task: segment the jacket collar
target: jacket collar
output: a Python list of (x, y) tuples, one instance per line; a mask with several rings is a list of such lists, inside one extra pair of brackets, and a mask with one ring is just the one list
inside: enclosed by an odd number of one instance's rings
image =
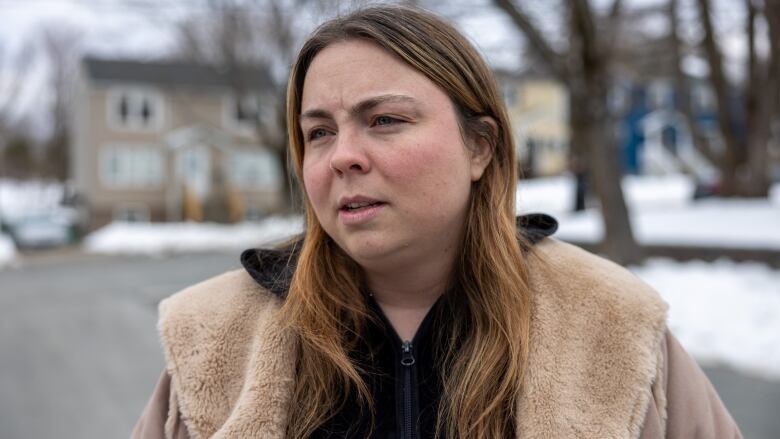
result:
[[(240, 256), (241, 263), (248, 274), (261, 286), (279, 297), (284, 297), (289, 288), (296, 266), (299, 252), (304, 237), (298, 236), (289, 241), (286, 245), (275, 249), (247, 249)], [(518, 230), (528, 243), (535, 244), (556, 232), (559, 224), (552, 216), (540, 213), (533, 213), (519, 216), (515, 219)]]

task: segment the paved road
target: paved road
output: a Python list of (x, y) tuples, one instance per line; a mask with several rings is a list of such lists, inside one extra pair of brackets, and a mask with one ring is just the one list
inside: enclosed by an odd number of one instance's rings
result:
[[(0, 439), (67, 438), (79, 439), (127, 437), (164, 365), (155, 330), (156, 306), (160, 299), (190, 284), (238, 266), (237, 255), (205, 254), (159, 258), (90, 256), (68, 251), (52, 255), (34, 255), (19, 267), (0, 270)], [(780, 437), (780, 383), (751, 378), (723, 368), (706, 369), (724, 401), (740, 424), (747, 438), (767, 439)]]

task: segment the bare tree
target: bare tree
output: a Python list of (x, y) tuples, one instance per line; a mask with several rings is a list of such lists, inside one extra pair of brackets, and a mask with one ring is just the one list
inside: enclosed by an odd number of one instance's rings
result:
[[(771, 126), (779, 110), (780, 78), (780, 7), (776, 1), (744, 0), (746, 15), (745, 29), (748, 39), (748, 62), (744, 98), (741, 102), (735, 99), (734, 93), (737, 88), (729, 82), (724, 72), (722, 51), (716, 39), (717, 32), (712, 21), (712, 6), (710, 0), (696, 0), (703, 29), (702, 47), (709, 66), (709, 79), (716, 97), (718, 130), (725, 147), (718, 161), (725, 195), (766, 196), (769, 188), (768, 167), (768, 149), (771, 138)], [(760, 59), (756, 49), (757, 26), (756, 21), (762, 14), (767, 25), (770, 50), (767, 59)], [(740, 123), (744, 125), (746, 135), (740, 137), (739, 130)]]
[(42, 38), (44, 55), (48, 61), (49, 71), (49, 76), (48, 80), (51, 97), (49, 108), (52, 131), (46, 143), (43, 170), (45, 174), (61, 180), (66, 180), (69, 167), (69, 153), (70, 125), (75, 83), (78, 71), (79, 50), (82, 36), (81, 32), (73, 28), (50, 25), (43, 31)]
[(768, 172), (768, 151), (772, 135), (771, 125), (780, 121), (780, 101), (780, 3), (774, 0), (764, 1), (763, 15), (766, 21), (769, 35), (769, 52), (768, 59), (762, 63), (757, 59), (755, 44), (755, 29), (754, 20), (759, 12), (755, 2), (751, 0), (745, 0), (749, 11), (748, 25), (750, 62), (749, 66), (750, 80), (748, 95), (750, 100), (746, 102), (747, 130), (749, 134), (748, 143), (748, 156), (749, 180), (745, 185), (743, 193), (752, 196), (767, 196), (770, 183)]
[(31, 176), (34, 171), (34, 167), (32, 141), (25, 132), (24, 125), (24, 115), (20, 114), (18, 110), (20, 100), (29, 84), (25, 79), (32, 64), (34, 53), (28, 45), (14, 52), (9, 46), (0, 45), (0, 177), (22, 178)]
[(601, 250), (612, 259), (623, 264), (633, 263), (641, 259), (641, 251), (634, 238), (627, 208), (620, 183), (622, 176), (617, 145), (610, 133), (607, 103), (610, 81), (610, 68), (613, 55), (610, 42), (616, 34), (622, 7), (621, 0), (614, 0), (605, 17), (598, 16), (587, 0), (574, 0), (563, 2), (562, 14), (568, 22), (569, 34), (569, 47), (564, 49), (555, 48), (519, 3), (512, 0), (493, 0), (494, 4), (508, 15), (513, 23), (525, 36), (530, 50), (534, 52), (553, 76), (568, 86), (570, 98), (571, 160), (576, 173), (587, 173), (601, 204), (601, 210), (605, 228), (605, 235)]
[(679, 0), (670, 0), (668, 5), (667, 12), (669, 19), (670, 26), (669, 41), (673, 59), (672, 66), (674, 72), (675, 88), (679, 109), (685, 119), (691, 138), (694, 148), (702, 154), (711, 163), (717, 165), (720, 163), (720, 157), (711, 149), (698, 124), (693, 106), (691, 100), (692, 93), (689, 79), (685, 74), (682, 68), (684, 50), (679, 28), (680, 28), (678, 16)]
[(20, 116), (16, 111), (20, 97), (23, 93), (27, 83), (24, 79), (33, 61), (33, 52), (28, 46), (14, 52), (9, 46), (0, 45), (0, 144), (17, 134), (14, 126), (20, 123)]

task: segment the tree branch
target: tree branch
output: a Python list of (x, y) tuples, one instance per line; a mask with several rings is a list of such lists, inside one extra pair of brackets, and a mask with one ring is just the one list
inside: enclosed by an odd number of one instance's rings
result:
[(551, 45), (548, 40), (543, 37), (541, 32), (525, 12), (511, 0), (493, 0), (494, 5), (504, 11), (510, 18), (514, 24), (526, 37), (532, 50), (536, 52), (544, 61), (550, 70), (559, 80), (566, 81), (569, 75), (565, 56), (557, 52)]
[[(601, 43), (601, 47), (610, 47), (619, 34), (619, 28), (622, 16), (622, 8), (623, 4), (622, 0), (613, 0), (607, 19), (608, 25), (608, 29), (606, 33), (608, 40)], [(615, 51), (614, 49), (609, 55), (611, 58)]]
[(725, 153), (721, 162), (721, 177), (723, 181), (724, 190), (726, 194), (732, 195), (738, 193), (738, 183), (736, 173), (739, 159), (738, 155), (739, 141), (735, 131), (734, 117), (729, 96), (730, 88), (723, 70), (723, 57), (720, 49), (715, 39), (715, 32), (711, 16), (710, 0), (697, 0), (700, 18), (704, 28), (704, 36), (702, 41), (710, 70), (710, 79), (717, 99), (717, 117), (719, 129), (725, 143)]
[(571, 0), (572, 14), (572, 23), (574, 27), (574, 33), (571, 38), (579, 39), (580, 45), (582, 68), (585, 73), (596, 71), (595, 66), (599, 66), (599, 73), (605, 72), (609, 61), (599, 43), (593, 14), (587, 0)]
[(682, 57), (681, 42), (678, 33), (679, 25), (679, 21), (677, 17), (678, 4), (678, 0), (669, 0), (668, 13), (670, 25), (670, 40), (673, 59), (676, 92), (678, 99), (680, 110), (684, 117), (689, 131), (694, 148), (707, 158), (714, 166), (720, 166), (720, 158), (713, 153), (702, 134), (696, 120), (690, 97), (691, 91), (688, 81), (681, 67), (682, 61)]

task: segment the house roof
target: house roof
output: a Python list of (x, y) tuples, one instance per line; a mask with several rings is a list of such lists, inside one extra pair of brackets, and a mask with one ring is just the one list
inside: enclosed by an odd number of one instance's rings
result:
[(166, 86), (188, 86), (221, 88), (229, 86), (236, 80), (240, 81), (242, 85), (250, 89), (263, 89), (271, 86), (271, 81), (267, 73), (259, 69), (245, 68), (236, 72), (235, 76), (231, 75), (226, 69), (219, 69), (213, 66), (189, 62), (166, 61), (162, 62), (157, 61), (151, 62), (132, 60), (111, 60), (92, 58), (85, 58), (83, 61), (87, 75), (90, 79), (98, 81), (119, 82), (144, 83)]

